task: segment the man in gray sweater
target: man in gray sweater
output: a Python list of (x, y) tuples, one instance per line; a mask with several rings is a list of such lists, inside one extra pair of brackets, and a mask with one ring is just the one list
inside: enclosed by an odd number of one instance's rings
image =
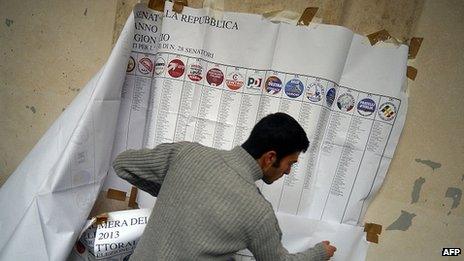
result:
[(267, 116), (260, 120), (253, 129), (248, 139), (242, 146), (238, 146), (229, 151), (219, 150), (203, 146), (197, 143), (185, 142), (159, 144), (155, 149), (128, 150), (120, 154), (113, 163), (117, 175), (152, 195), (157, 196), (157, 200), (144, 232), (130, 260), (227, 260), (239, 250), (248, 248), (257, 260), (327, 260), (333, 255), (336, 248), (326, 241), (317, 244), (312, 248), (302, 252), (291, 254), (284, 248), (281, 242), (282, 234), (271, 204), (264, 198), (254, 183), (261, 178), (268, 185), (289, 172), (293, 163), (297, 162), (299, 154), (306, 151), (309, 145), (305, 130), (290, 116), (283, 113), (275, 113)]

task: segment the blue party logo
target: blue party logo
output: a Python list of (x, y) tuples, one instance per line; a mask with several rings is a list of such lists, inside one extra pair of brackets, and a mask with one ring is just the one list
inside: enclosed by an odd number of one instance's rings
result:
[(304, 87), (303, 83), (298, 79), (295, 78), (287, 82), (285, 86), (285, 91), (286, 95), (292, 98), (296, 98), (300, 96), (303, 93)]
[(335, 99), (336, 95), (336, 89), (334, 88), (330, 88), (327, 92), (326, 96), (326, 100), (328, 107), (331, 107)]
[(365, 98), (358, 102), (357, 106), (357, 110), (360, 115), (365, 116), (369, 116), (373, 114), (376, 108), (376, 104), (372, 99), (368, 98)]

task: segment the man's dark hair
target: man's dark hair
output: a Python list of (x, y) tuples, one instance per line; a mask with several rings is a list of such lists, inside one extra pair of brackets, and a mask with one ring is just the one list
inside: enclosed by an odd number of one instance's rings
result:
[(242, 145), (242, 146), (253, 158), (258, 159), (265, 153), (272, 150), (276, 152), (277, 156), (277, 163), (284, 157), (293, 153), (302, 151), (305, 152), (309, 146), (309, 141), (305, 132), (301, 125), (293, 118), (288, 114), (277, 112), (279, 113), (270, 114), (261, 119), (253, 128), (249, 137)]

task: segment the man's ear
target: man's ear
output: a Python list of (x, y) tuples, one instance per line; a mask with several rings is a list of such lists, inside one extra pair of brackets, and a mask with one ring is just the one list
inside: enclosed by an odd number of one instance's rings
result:
[(264, 162), (266, 167), (272, 166), (277, 159), (277, 154), (276, 152), (272, 150), (265, 153), (263, 155)]

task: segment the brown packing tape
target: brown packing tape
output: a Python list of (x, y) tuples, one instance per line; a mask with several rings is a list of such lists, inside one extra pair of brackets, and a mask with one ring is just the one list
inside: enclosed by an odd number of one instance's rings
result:
[(377, 243), (378, 245), (379, 239), (379, 238), (377, 234), (369, 234), (369, 232), (366, 236), (366, 240), (373, 243)]
[(411, 59), (415, 59), (422, 43), (423, 39), (423, 38), (414, 37), (412, 38), (411, 38), (409, 46), (408, 58)]
[(377, 32), (367, 35), (368, 38), (372, 46), (376, 44), (377, 42), (381, 41), (385, 41), (391, 38), (391, 36), (388, 32), (388, 31), (384, 29)]
[(318, 7), (309, 7), (305, 9), (298, 22), (297, 25), (303, 25), (307, 26), (311, 22), (318, 10)]
[(164, 11), (165, 0), (150, 0), (148, 4), (148, 7), (151, 9), (156, 10), (162, 12)]
[(184, 6), (188, 6), (188, 4), (187, 0), (174, 0), (174, 2), (172, 10), (177, 13), (181, 13), (182, 11)]
[(126, 199), (126, 192), (121, 191), (114, 189), (109, 188), (107, 192), (107, 198), (113, 199), (121, 201), (125, 201)]
[(377, 243), (378, 243), (379, 239), (378, 235), (380, 235), (382, 231), (382, 226), (378, 224), (372, 223), (365, 223), (364, 230), (367, 234), (366, 235), (366, 240), (370, 242)]
[(417, 69), (411, 66), (407, 66), (407, 70), (406, 74), (409, 79), (414, 80), (415, 80), (415, 79), (417, 75), (417, 71), (418, 73)]
[(129, 199), (128, 206), (132, 208), (138, 208), (138, 204), (136, 202), (137, 197), (137, 193), (138, 189), (136, 187), (132, 186)]
[(364, 230), (364, 232), (370, 231), (369, 230), (371, 226), (371, 223), (365, 223)]
[(377, 234), (381, 234), (382, 230), (382, 226), (378, 224), (371, 223), (371, 225), (368, 230), (367, 232), (370, 233)]
[(102, 213), (104, 214), (97, 215), (96, 218), (96, 224), (99, 225), (106, 222), (108, 218), (108, 214), (106, 213)]

